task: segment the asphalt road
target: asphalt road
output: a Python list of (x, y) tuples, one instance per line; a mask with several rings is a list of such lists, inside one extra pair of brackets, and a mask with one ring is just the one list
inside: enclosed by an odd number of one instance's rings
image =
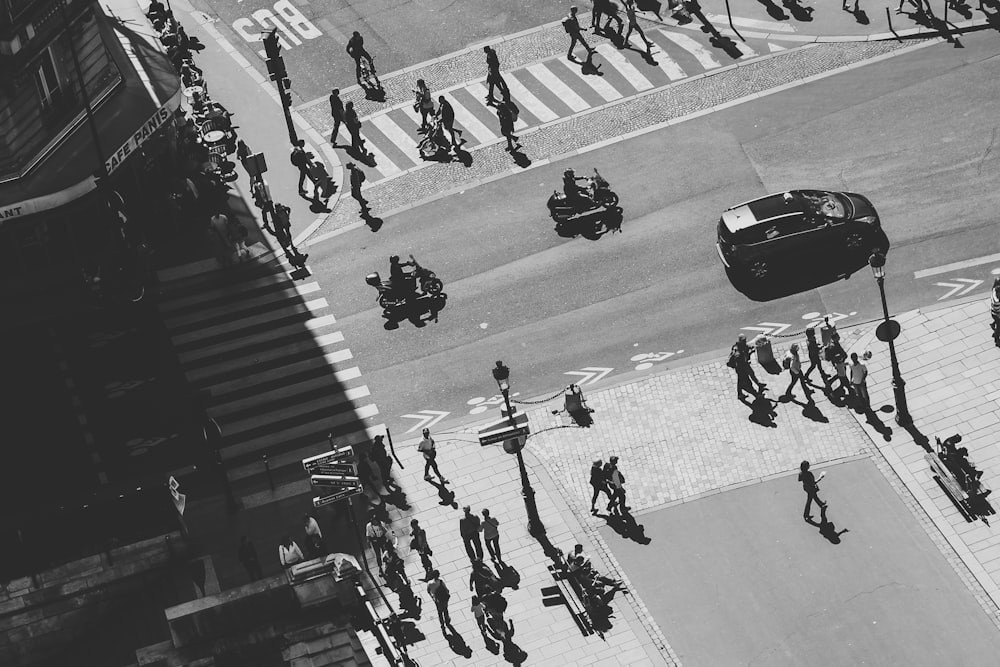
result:
[[(969, 665), (993, 662), (1000, 645), (1000, 635), (947, 561), (869, 459), (829, 467), (820, 496), (829, 503), (828, 520), (833, 524), (820, 533), (819, 526), (803, 522), (801, 511), (806, 498), (794, 474), (637, 516), (651, 542), (646, 546), (622, 539), (609, 528), (600, 531), (684, 665), (717, 667), (735, 665), (799, 666), (884, 665)], [(814, 508), (814, 523), (819, 523), (819, 511)]]
[[(879, 316), (878, 292), (867, 268), (851, 278), (763, 303), (749, 299), (730, 283), (714, 250), (716, 220), (724, 207), (771, 191), (808, 186), (863, 192), (874, 200), (893, 245), (887, 269), (887, 290), (893, 311), (932, 304), (951, 289), (933, 284), (953, 277), (984, 278), (996, 263), (915, 280), (913, 272), (1000, 251), (995, 219), (1000, 193), (994, 184), (997, 161), (990, 121), (998, 111), (997, 42), (992, 34), (969, 35), (962, 51), (942, 44), (785, 91), (559, 163), (545, 165), (394, 216), (375, 234), (363, 226), (310, 247), (310, 262), (388, 424), (399, 434), (415, 426), (416, 420), (399, 416), (425, 410), (447, 411), (449, 420), (467, 414), (474, 403), (497, 393), (489, 371), (497, 358), (513, 368), (512, 387), (524, 397), (552, 394), (576, 377), (564, 373), (588, 367), (614, 369), (610, 376), (635, 368), (638, 354), (677, 353), (675, 359), (728, 346), (740, 328), (775, 322), (800, 328), (820, 312), (850, 315), (840, 326)], [(626, 214), (622, 233), (590, 240), (561, 238), (554, 232), (543, 205), (566, 165), (585, 170), (595, 164), (620, 194)], [(437, 322), (418, 329), (404, 321), (397, 330), (386, 330), (365, 275), (376, 270), (386, 273), (389, 254), (412, 254), (444, 280), (449, 299)]]

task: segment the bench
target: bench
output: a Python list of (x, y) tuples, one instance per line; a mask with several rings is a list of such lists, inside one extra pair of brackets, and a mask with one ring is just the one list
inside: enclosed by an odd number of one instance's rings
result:
[(934, 478), (956, 506), (967, 522), (972, 522), (975, 518), (969, 504), (969, 496), (966, 492), (936, 454), (928, 452), (924, 455), (925, 460), (929, 465)]
[(570, 573), (565, 563), (558, 563), (547, 566), (549, 571), (556, 583), (556, 587), (542, 589), (544, 605), (564, 604), (569, 610), (573, 619), (583, 636), (588, 636), (595, 633), (584, 600), (584, 594), (579, 583)]

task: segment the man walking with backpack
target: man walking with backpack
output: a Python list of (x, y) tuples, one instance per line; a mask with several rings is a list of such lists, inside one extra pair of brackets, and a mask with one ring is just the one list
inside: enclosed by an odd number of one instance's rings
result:
[(366, 178), (365, 173), (352, 162), (347, 162), (346, 167), (348, 170), (351, 196), (360, 204), (363, 211), (367, 209), (368, 202), (361, 193), (362, 185)]
[(315, 182), (309, 170), (309, 166), (312, 155), (304, 150), (304, 140), (299, 140), (291, 147), (290, 158), (290, 163), (298, 169), (300, 175), (298, 185), (298, 191), (301, 196), (307, 194), (304, 185), (307, 177), (315, 188)]
[(563, 19), (562, 24), (566, 33), (570, 36), (571, 40), (567, 56), (570, 61), (577, 62), (573, 55), (574, 49), (577, 43), (582, 44), (590, 56), (594, 51), (584, 39), (577, 16), (577, 7), (571, 6), (569, 11), (569, 15)]

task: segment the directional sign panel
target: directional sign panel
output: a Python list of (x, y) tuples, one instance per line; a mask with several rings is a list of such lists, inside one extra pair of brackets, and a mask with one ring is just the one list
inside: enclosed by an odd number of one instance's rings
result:
[(528, 416), (524, 413), (514, 413), (514, 425), (512, 426), (509, 418), (504, 418), (486, 425), (479, 430), (479, 441), (482, 446), (494, 444), (508, 439), (530, 435), (530, 427), (528, 423)]
[(302, 464), (307, 473), (313, 473), (316, 467), (328, 463), (347, 463), (353, 456), (353, 450), (351, 446), (345, 445), (331, 451), (311, 457), (302, 460)]
[(328, 462), (315, 465), (310, 470), (311, 474), (316, 475), (338, 475), (357, 476), (357, 464), (346, 462)]
[(359, 485), (351, 488), (343, 489), (330, 495), (314, 497), (313, 502), (314, 507), (319, 507), (330, 504), (349, 497), (362, 493), (362, 489)]
[(339, 475), (312, 475), (309, 480), (313, 486), (341, 488), (347, 488), (357, 486), (360, 482), (359, 478), (355, 476)]

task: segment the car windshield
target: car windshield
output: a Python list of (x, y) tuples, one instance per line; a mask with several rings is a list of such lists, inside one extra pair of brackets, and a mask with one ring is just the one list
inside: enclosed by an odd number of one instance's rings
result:
[(840, 219), (844, 219), (847, 215), (845, 204), (836, 194), (831, 192), (811, 191), (804, 191), (799, 193), (804, 208), (807, 213), (828, 218)]

